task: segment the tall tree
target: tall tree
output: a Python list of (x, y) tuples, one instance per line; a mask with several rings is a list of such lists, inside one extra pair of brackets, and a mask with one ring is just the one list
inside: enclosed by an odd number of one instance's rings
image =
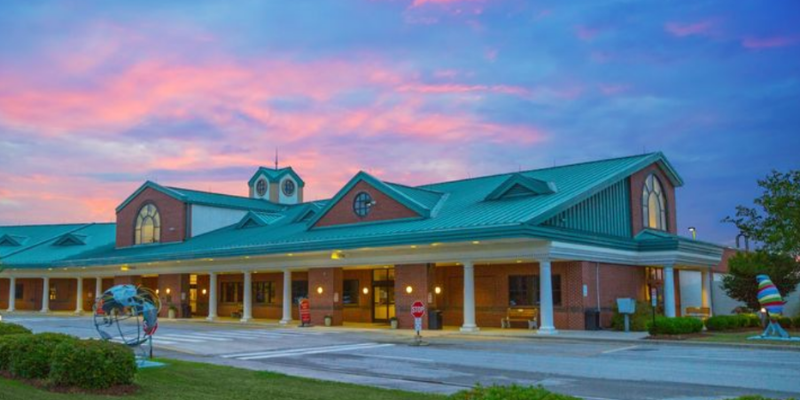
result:
[(755, 207), (737, 206), (735, 217), (725, 217), (724, 222), (734, 223), (744, 235), (758, 244), (759, 250), (753, 253), (739, 253), (728, 261), (729, 274), (723, 278), (723, 288), (731, 298), (744, 302), (750, 309), (758, 309), (756, 275), (765, 274), (769, 276), (784, 298), (795, 290), (800, 282), (800, 171), (795, 170), (784, 173), (774, 170), (766, 178), (758, 181), (758, 185), (763, 189), (762, 195), (754, 200)]
[(737, 206), (735, 217), (726, 217), (723, 221), (735, 224), (744, 235), (760, 244), (762, 249), (771, 253), (788, 255), (795, 258), (800, 257), (800, 170), (794, 170), (784, 173), (774, 170), (766, 178), (758, 181), (758, 185), (763, 189), (762, 195), (754, 200), (755, 207)]
[(757, 298), (758, 286), (756, 282), (756, 276), (762, 274), (768, 275), (784, 299), (795, 290), (800, 282), (800, 264), (792, 256), (771, 254), (762, 250), (754, 252), (739, 252), (728, 261), (729, 273), (723, 277), (722, 288), (730, 297), (746, 304), (749, 309), (756, 310), (761, 309)]

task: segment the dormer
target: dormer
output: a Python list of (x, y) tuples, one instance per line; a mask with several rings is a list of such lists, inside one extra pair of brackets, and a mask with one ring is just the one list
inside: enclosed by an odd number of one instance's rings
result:
[(552, 194), (558, 192), (554, 182), (548, 182), (518, 174), (513, 174), (507, 179), (495, 188), (485, 199), (486, 201), (515, 198)]
[(63, 235), (53, 242), (53, 246), (77, 246), (86, 245), (87, 236), (79, 234), (72, 233), (68, 233)]
[(288, 205), (302, 203), (303, 199), (303, 194), (304, 182), (298, 174), (290, 167), (276, 169), (264, 167), (260, 167), (248, 182), (250, 197), (257, 199), (267, 200), (274, 203)]
[(24, 236), (14, 235), (9, 234), (5, 234), (0, 237), (0, 246), (9, 247), (17, 247), (22, 245), (26, 242), (28, 238)]

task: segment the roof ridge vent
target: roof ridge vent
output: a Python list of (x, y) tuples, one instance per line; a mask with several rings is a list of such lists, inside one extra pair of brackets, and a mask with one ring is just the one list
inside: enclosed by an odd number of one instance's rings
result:
[(557, 192), (557, 188), (554, 182), (540, 180), (535, 178), (525, 176), (519, 173), (515, 173), (508, 178), (495, 188), (485, 199), (487, 201), (530, 196), (545, 195), (552, 194)]

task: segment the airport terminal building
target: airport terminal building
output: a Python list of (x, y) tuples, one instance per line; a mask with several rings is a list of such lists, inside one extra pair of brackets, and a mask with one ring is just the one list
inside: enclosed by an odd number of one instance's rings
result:
[[(250, 197), (205, 192), (145, 182), (116, 208), (116, 223), (0, 226), (0, 310), (90, 312), (96, 296), (115, 284), (136, 284), (156, 289), (166, 311), (170, 305), (179, 318), (226, 318), (275, 320), (287, 324), (298, 319), (298, 298), (310, 299), (312, 324), (322, 325), (327, 316), (332, 324), (387, 324), (396, 317), (400, 329), (412, 328), (411, 303), (422, 300), (430, 310), (440, 310), (444, 324), (468, 331), (501, 326), (505, 316), (527, 309), (535, 316), (540, 333), (556, 333), (558, 329), (586, 329), (594, 325), (586, 315), (600, 311), (600, 325), (609, 326), (616, 298), (650, 299), (654, 294), (667, 316), (679, 315), (688, 307), (710, 307), (712, 274), (722, 261), (723, 247), (677, 236), (675, 190), (684, 182), (662, 153), (648, 154), (417, 186), (389, 183), (360, 171), (329, 200), (305, 202), (303, 198), (304, 180), (291, 168), (259, 168), (248, 182)], [(680, 283), (684, 271), (701, 277), (692, 286)]]

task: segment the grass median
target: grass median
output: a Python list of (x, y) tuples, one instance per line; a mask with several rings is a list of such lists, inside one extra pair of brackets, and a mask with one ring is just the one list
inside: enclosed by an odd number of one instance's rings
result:
[(385, 400), (423, 400), (432, 399), (441, 400), (445, 397), (347, 384), (291, 377), (285, 375), (220, 366), (171, 360), (163, 360), (169, 364), (165, 367), (145, 369), (138, 372), (135, 383), (140, 387), (135, 394), (123, 396), (91, 395), (82, 393), (70, 394), (55, 393), (34, 387), (21, 382), (0, 378), (0, 397), (4, 400), (72, 400), (115, 399), (148, 400), (166, 399), (177, 400), (228, 399), (253, 400), (279, 399), (284, 400), (316, 399), (321, 400), (332, 399)]

